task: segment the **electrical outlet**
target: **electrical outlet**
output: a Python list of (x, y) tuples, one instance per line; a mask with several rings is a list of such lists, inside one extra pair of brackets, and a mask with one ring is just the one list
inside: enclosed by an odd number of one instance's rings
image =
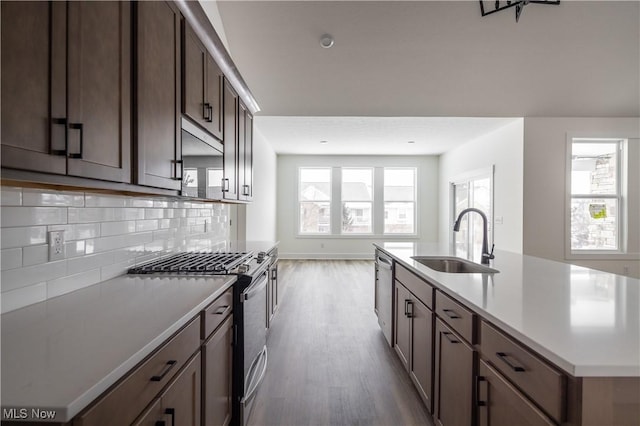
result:
[(320, 246), (322, 248), (324, 248), (324, 243), (321, 243)]
[(66, 258), (66, 252), (64, 238), (64, 231), (49, 231), (49, 261), (60, 260)]

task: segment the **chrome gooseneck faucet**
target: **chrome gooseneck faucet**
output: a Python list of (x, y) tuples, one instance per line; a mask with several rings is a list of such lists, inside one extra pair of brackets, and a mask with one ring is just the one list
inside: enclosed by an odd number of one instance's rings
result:
[(481, 263), (485, 265), (489, 265), (490, 259), (494, 259), (493, 251), (495, 246), (495, 244), (492, 245), (491, 253), (488, 250), (488, 240), (487, 233), (488, 225), (487, 218), (484, 212), (476, 208), (467, 208), (462, 211), (459, 215), (454, 224), (453, 230), (458, 233), (462, 217), (467, 213), (471, 212), (475, 212), (481, 215), (483, 222), (483, 235)]

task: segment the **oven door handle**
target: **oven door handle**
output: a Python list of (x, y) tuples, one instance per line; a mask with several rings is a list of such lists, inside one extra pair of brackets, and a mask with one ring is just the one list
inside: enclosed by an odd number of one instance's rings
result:
[(261, 274), (259, 279), (258, 279), (251, 285), (242, 293), (242, 300), (247, 301), (266, 287), (267, 283), (266, 275), (266, 271)]
[[(261, 363), (259, 362), (263, 357), (264, 359), (262, 370), (258, 375), (256, 374), (255, 370), (250, 373), (248, 383), (245, 383), (245, 386), (249, 388), (249, 389), (241, 401), (243, 404), (252, 399), (258, 388), (265, 376), (266, 371), (268, 362), (268, 355), (267, 348), (265, 345), (264, 348), (251, 367), (251, 369), (255, 369)], [(257, 375), (258, 379), (254, 380)]]

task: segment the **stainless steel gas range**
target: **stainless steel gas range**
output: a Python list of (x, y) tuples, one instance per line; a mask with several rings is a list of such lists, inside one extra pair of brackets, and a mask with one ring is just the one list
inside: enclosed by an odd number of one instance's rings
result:
[(268, 358), (266, 343), (266, 331), (265, 320), (267, 313), (267, 287), (270, 258), (260, 251), (256, 256), (253, 252), (214, 253), (210, 252), (186, 252), (166, 256), (129, 269), (128, 274), (153, 274), (195, 276), (205, 278), (210, 275), (237, 275), (237, 280), (233, 288), (234, 331), (233, 370), (233, 407), (232, 422), (239, 426), (246, 426), (257, 391), (265, 375)]

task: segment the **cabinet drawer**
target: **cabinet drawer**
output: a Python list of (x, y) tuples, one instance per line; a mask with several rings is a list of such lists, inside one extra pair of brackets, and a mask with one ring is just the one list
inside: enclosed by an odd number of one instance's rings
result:
[(481, 342), (480, 346), (483, 357), (492, 365), (526, 394), (552, 418), (559, 423), (564, 420), (564, 408), (565, 376), (561, 373), (547, 364), (535, 355), (484, 321), (481, 324)]
[(516, 389), (493, 368), (481, 360), (479, 364), (478, 390), (478, 426), (499, 425), (553, 426), (556, 424), (530, 402), (520, 391)]
[(158, 394), (162, 389), (181, 368), (199, 347), (200, 343), (200, 318), (196, 317), (149, 358), (131, 372), (121, 381), (99, 398), (98, 402), (74, 419), (74, 426), (106, 426), (111, 425), (118, 426), (131, 423), (141, 412)]
[(436, 294), (436, 302), (435, 313), (450, 326), (468, 342), (473, 344), (476, 343), (474, 328), (475, 330), (475, 319), (476, 315), (471, 311), (448, 296), (439, 291)]
[(232, 311), (233, 307), (233, 285), (223, 294), (202, 311), (202, 330), (201, 337), (203, 340), (216, 330), (216, 329)]
[(434, 288), (424, 280), (420, 278), (398, 263), (396, 263), (395, 274), (395, 278), (403, 284), (408, 289), (424, 304), (430, 309), (433, 309), (433, 296)]

